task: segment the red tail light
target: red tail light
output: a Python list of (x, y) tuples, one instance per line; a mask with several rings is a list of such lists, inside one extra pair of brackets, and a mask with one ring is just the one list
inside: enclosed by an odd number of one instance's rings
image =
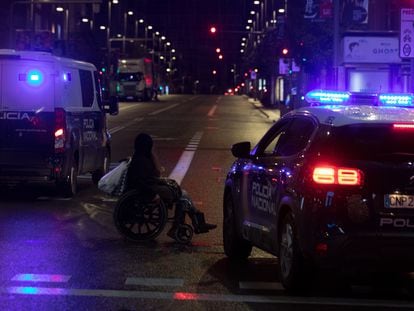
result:
[(56, 108), (55, 111), (55, 135), (54, 148), (56, 153), (60, 153), (64, 152), (65, 143), (66, 139), (66, 115), (64, 109), (60, 108)]
[(146, 85), (152, 85), (152, 81), (153, 81), (151, 76), (150, 75), (146, 75), (145, 77), (145, 81)]
[(396, 123), (398, 124), (393, 124), (393, 128), (396, 130), (414, 130), (414, 123), (405, 123), (407, 124), (400, 123)]
[(362, 185), (362, 173), (359, 169), (353, 168), (348, 168), (329, 166), (318, 166), (314, 168), (312, 177), (314, 182), (318, 184), (326, 184), (349, 185), (353, 185), (357, 186)]

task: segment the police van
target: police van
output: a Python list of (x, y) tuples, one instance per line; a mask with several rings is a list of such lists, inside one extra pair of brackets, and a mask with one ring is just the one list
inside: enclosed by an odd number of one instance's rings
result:
[(93, 64), (66, 58), (58, 57), (46, 52), (0, 50), (0, 183), (12, 184), (24, 182), (55, 182), (64, 195), (71, 196), (77, 192), (77, 174), (92, 173), (92, 180), (96, 183), (109, 168), (111, 151), (110, 138), (106, 124), (106, 114), (116, 115), (118, 111), (118, 104), (115, 97), (104, 103), (102, 99), (98, 73)]

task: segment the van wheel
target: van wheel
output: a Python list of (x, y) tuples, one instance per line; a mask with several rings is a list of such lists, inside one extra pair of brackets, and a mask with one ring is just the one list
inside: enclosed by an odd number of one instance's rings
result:
[(93, 172), (92, 173), (92, 180), (95, 185), (97, 185), (100, 179), (109, 171), (110, 163), (110, 154), (108, 148), (105, 148), (104, 157), (103, 156), (103, 161), (100, 168)]
[(252, 250), (252, 244), (241, 236), (237, 227), (237, 223), (234, 211), (234, 205), (233, 200), (231, 194), (226, 194), (224, 201), (223, 212), (223, 237), (224, 251), (227, 257), (234, 260), (243, 260), (247, 259), (250, 255)]
[(283, 219), (281, 224), (279, 238), (279, 262), (278, 266), (279, 270), (279, 274), (281, 282), (287, 291), (294, 293), (303, 292), (308, 288), (311, 278), (309, 266), (306, 264), (305, 260), (300, 252), (296, 225), (292, 214), (288, 213)]
[(77, 163), (75, 159), (73, 159), (71, 163), (71, 165), (67, 175), (64, 179), (58, 183), (58, 186), (62, 194), (66, 197), (70, 197), (74, 196), (77, 192), (78, 185), (77, 183), (78, 171), (78, 167)]

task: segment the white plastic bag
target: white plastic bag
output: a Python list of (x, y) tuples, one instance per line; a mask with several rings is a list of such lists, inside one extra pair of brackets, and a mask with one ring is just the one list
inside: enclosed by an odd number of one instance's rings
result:
[(130, 161), (130, 160), (123, 161), (116, 167), (110, 171), (101, 178), (98, 183), (98, 188), (102, 191), (108, 194), (113, 195), (121, 195), (124, 191), (126, 184), (126, 177)]

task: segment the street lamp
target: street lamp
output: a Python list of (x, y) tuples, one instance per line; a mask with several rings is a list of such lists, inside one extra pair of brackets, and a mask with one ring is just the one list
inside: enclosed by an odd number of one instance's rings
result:
[(125, 53), (126, 44), (127, 30), (127, 16), (133, 16), (134, 14), (134, 12), (132, 11), (126, 11), (128, 12), (124, 12), (124, 33), (123, 44), (123, 48), (122, 49), (124, 55)]
[(135, 21), (135, 29), (134, 36), (135, 38), (139, 38), (139, 24), (143, 24), (144, 23), (144, 19), (140, 18), (142, 19), (136, 20)]
[(64, 22), (63, 30), (64, 34), (64, 39), (66, 43), (68, 39), (69, 23), (69, 10), (64, 8), (60, 6), (59, 5), (56, 9), (56, 11), (60, 13), (64, 12), (65, 13)]
[(148, 45), (147, 41), (148, 39), (148, 30), (152, 30), (154, 28), (150, 25), (149, 25), (145, 27), (145, 48), (147, 51)]
[(111, 0), (113, 1), (108, 1), (108, 24), (106, 29), (107, 31), (107, 45), (108, 61), (108, 69), (110, 69), (111, 61), (111, 45), (110, 36), (111, 20), (111, 16), (112, 4), (118, 4), (118, 0)]

